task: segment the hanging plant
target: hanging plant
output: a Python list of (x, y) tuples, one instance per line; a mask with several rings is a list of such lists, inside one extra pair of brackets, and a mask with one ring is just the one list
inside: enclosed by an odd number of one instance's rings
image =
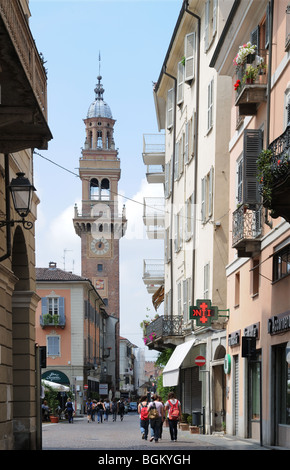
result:
[(258, 157), (257, 162), (257, 179), (260, 185), (260, 192), (264, 200), (270, 204), (272, 199), (272, 189), (273, 179), (272, 166), (273, 152), (268, 149), (262, 151)]

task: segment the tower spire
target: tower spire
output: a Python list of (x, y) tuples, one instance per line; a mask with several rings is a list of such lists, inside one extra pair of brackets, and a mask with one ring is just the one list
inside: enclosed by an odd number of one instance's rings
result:
[(103, 94), (105, 90), (104, 89), (101, 83), (101, 81), (102, 77), (100, 73), (101, 65), (101, 56), (99, 51), (99, 74), (97, 78), (98, 80), (98, 84), (97, 82), (95, 90), (96, 95), (96, 99), (99, 100), (103, 100)]

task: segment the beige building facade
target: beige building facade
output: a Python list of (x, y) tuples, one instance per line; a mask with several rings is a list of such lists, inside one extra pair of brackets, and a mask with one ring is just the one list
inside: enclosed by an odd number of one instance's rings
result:
[[(232, 77), (232, 88), (231, 131), (229, 143), (230, 161), (230, 216), (232, 223), (229, 234), (229, 261), (226, 268), (228, 288), (227, 305), (231, 312), (227, 327), (226, 396), (226, 432), (245, 438), (257, 439), (263, 445), (283, 446), (289, 448), (290, 436), (289, 405), (290, 401), (289, 386), (290, 361), (289, 357), (290, 335), (289, 309), (290, 305), (289, 286), (290, 221), (289, 214), (289, 117), (290, 65), (289, 61), (290, 5), (287, 0), (232, 2), (232, 9), (224, 30), (224, 34), (216, 49), (211, 65), (222, 76)], [(255, 51), (241, 58), (246, 49), (253, 46)], [(257, 71), (253, 81), (247, 80), (252, 70)]]
[[(204, 429), (209, 432), (222, 430), (225, 408), (225, 389), (223, 381), (223, 362), (226, 351), (227, 287), (225, 268), (228, 262), (228, 239), (229, 225), (228, 210), (229, 160), (228, 141), (230, 137), (230, 118), (231, 98), (228, 92), (231, 85), (231, 78), (219, 76), (209, 65), (229, 11), (228, 2), (207, 1), (203, 2), (191, 0), (183, 3), (159, 77), (154, 87), (154, 95), (158, 129), (164, 136), (164, 149), (161, 172), (158, 166), (159, 161), (150, 148), (143, 153), (144, 164), (155, 165), (155, 174), (159, 173), (159, 180), (153, 179), (154, 169), (147, 168), (147, 178), (149, 182), (164, 182), (164, 230), (163, 293), (156, 291), (157, 301), (160, 294), (164, 296), (164, 316), (155, 320), (147, 328), (147, 345), (153, 349), (175, 348), (170, 360), (163, 372), (163, 386), (178, 386), (178, 393), (185, 413), (203, 415)], [(202, 315), (203, 300), (207, 303), (207, 313), (211, 306), (215, 307), (207, 317)], [(197, 356), (203, 356), (205, 364), (202, 368), (196, 361)], [(148, 285), (148, 277), (144, 276), (144, 281)]]
[(1, 405), (0, 422), (0, 450), (39, 448), (40, 442), (39, 406), (40, 392), (37, 375), (34, 371), (39, 369), (38, 351), (35, 341), (34, 321), (38, 298), (35, 287), (35, 242), (34, 223), (36, 219), (36, 209), (39, 202), (33, 187), (32, 201), (28, 217), (23, 211), (18, 214), (14, 209), (9, 187), (13, 179), (24, 181), (23, 176), (33, 185), (33, 148), (46, 149), (48, 142), (52, 137), (47, 122), (46, 86), (47, 76), (29, 28), (30, 11), (27, 1), (0, 0), (0, 60), (1, 66), (0, 79), (1, 87), (0, 184), (0, 329), (0, 398)]

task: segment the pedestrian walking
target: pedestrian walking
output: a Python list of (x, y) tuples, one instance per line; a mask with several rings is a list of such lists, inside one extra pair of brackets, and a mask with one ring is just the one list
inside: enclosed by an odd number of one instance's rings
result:
[(123, 399), (120, 399), (118, 403), (118, 413), (120, 416), (120, 420), (123, 421), (123, 417), (125, 412), (125, 407)]
[(161, 419), (160, 427), (159, 438), (162, 439), (163, 428), (163, 424), (165, 419), (165, 415), (164, 402), (162, 400), (161, 396), (159, 396), (158, 395), (157, 400), (162, 403), (164, 412), (163, 417), (162, 421)]
[(92, 402), (90, 398), (89, 397), (86, 403), (87, 420), (89, 424), (91, 422), (92, 410)]
[(166, 403), (165, 404), (165, 408), (166, 412), (168, 409), (168, 416), (169, 426), (170, 436), (172, 441), (177, 441), (177, 426), (181, 416), (181, 405), (179, 401), (176, 397), (174, 392), (170, 392), (168, 395), (168, 399)]
[(105, 416), (104, 420), (107, 421), (108, 421), (108, 419), (111, 409), (111, 404), (109, 399), (107, 398), (104, 403), (105, 412)]
[(113, 399), (112, 408), (111, 407), (112, 411), (113, 422), (115, 422), (117, 418), (117, 408), (118, 410), (117, 399), (115, 398)]
[(148, 408), (148, 403), (147, 398), (148, 397), (144, 396), (143, 397), (142, 396), (138, 405), (138, 412), (140, 416), (140, 427), (142, 436), (142, 440), (143, 439), (147, 440), (148, 434), (149, 423)]
[(66, 408), (68, 416), (68, 421), (69, 423), (73, 423), (73, 419), (74, 409), (73, 402), (72, 404), (71, 398), (68, 398), (68, 399), (65, 406), (66, 406)]
[(148, 413), (150, 422), (150, 426), (152, 429), (154, 433), (154, 438), (153, 435), (150, 439), (150, 441), (156, 440), (154, 441), (157, 443), (160, 437), (160, 429), (161, 423), (164, 418), (164, 409), (163, 405), (159, 400), (158, 402), (158, 397), (155, 393), (153, 397), (153, 402), (149, 403), (148, 408)]
[(93, 398), (91, 405), (92, 410), (91, 411), (91, 419), (94, 423), (95, 419), (96, 409), (97, 401), (94, 399)]
[(96, 409), (97, 415), (97, 422), (99, 423), (103, 423), (104, 407), (103, 401), (101, 398), (97, 403)]

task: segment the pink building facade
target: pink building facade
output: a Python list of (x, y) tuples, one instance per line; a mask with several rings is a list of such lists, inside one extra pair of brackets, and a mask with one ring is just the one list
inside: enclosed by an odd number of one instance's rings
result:
[[(229, 142), (230, 160), (230, 183), (229, 192), (231, 225), (229, 236), (229, 262), (226, 268), (227, 280), (227, 300), (230, 313), (227, 329), (227, 351), (225, 363), (226, 383), (226, 429), (229, 434), (257, 440), (263, 445), (290, 447), (290, 224), (290, 194), (289, 190), (290, 160), (290, 5), (288, 0), (232, 2), (232, 8), (221, 39), (213, 55), (211, 65), (221, 75), (232, 76), (231, 138)], [(248, 48), (254, 47), (253, 51), (245, 57)], [(252, 73), (254, 81), (247, 80)]]

